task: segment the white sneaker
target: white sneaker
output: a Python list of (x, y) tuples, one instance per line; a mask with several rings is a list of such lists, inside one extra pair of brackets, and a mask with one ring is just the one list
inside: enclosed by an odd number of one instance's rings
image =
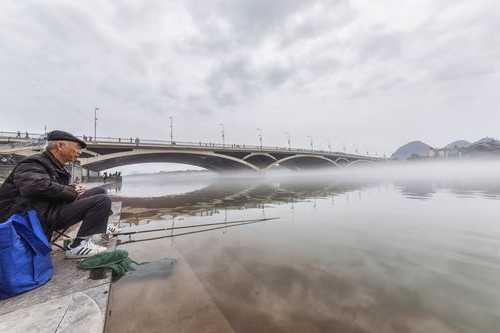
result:
[(76, 259), (77, 258), (84, 258), (92, 256), (106, 251), (108, 248), (95, 244), (92, 240), (92, 238), (89, 238), (82, 241), (79, 245), (74, 248), (69, 247), (65, 253), (66, 258)]

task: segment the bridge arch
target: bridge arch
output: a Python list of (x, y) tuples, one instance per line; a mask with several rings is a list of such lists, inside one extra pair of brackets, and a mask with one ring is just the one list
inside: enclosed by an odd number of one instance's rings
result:
[(272, 155), (268, 153), (258, 152), (253, 152), (243, 157), (243, 160), (248, 162), (257, 167), (261, 169), (263, 169), (274, 162), (275, 161), (277, 161), (277, 158)]
[(275, 161), (277, 160), (277, 158), (268, 153), (254, 152), (253, 152), (243, 157), (243, 160), (246, 160), (251, 158), (255, 156), (264, 156)]
[(136, 150), (114, 153), (87, 158), (80, 159), (82, 167), (97, 171), (105, 170), (111, 168), (125, 165), (145, 163), (156, 163), (160, 162), (171, 163), (179, 163), (193, 165), (217, 172), (230, 171), (260, 171), (257, 167), (248, 162), (238, 158), (226, 155), (205, 151), (154, 150), (142, 149), (136, 149)]
[[(298, 154), (296, 155), (291, 156), (284, 158), (283, 158), (274, 162), (265, 168), (265, 170), (269, 170), (277, 165), (287, 164), (287, 162), (295, 162), (294, 165), (298, 168), (299, 168), (299, 163), (296, 163), (296, 162), (310, 160), (315, 161), (321, 160), (327, 163), (326, 165), (330, 165), (332, 166), (339, 167), (340, 165), (334, 161), (326, 157), (319, 155), (310, 155)], [(282, 166), (286, 167), (286, 165)]]
[(81, 150), (81, 155), (79, 156), (86, 157), (95, 157), (99, 155), (99, 154), (90, 150), (84, 149)]
[(340, 157), (335, 160), (335, 161), (337, 164), (341, 164), (346, 165), (350, 163), (351, 161), (344, 157)]

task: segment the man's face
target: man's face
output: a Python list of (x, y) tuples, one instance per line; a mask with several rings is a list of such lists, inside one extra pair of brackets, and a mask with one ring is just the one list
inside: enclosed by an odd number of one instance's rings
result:
[(60, 156), (64, 158), (65, 162), (65, 163), (70, 162), (74, 162), (79, 157), (81, 152), (81, 148), (79, 144), (75, 142), (69, 141), (61, 141), (59, 146)]

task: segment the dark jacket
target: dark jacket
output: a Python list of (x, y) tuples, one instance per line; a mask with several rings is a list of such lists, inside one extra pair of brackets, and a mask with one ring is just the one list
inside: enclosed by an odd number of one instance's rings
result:
[(4, 221), (12, 214), (26, 211), (33, 208), (38, 212), (39, 217), (42, 221), (48, 221), (55, 216), (57, 209), (66, 203), (74, 201), (78, 195), (73, 186), (69, 185), (71, 176), (61, 163), (49, 152), (46, 151), (42, 153), (33, 155), (22, 160), (17, 164), (0, 188), (0, 223)]

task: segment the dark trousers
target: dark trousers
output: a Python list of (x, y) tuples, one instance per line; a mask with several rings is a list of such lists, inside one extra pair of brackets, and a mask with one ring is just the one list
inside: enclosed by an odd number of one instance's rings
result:
[(107, 194), (105, 189), (97, 187), (84, 192), (77, 200), (62, 206), (55, 215), (53, 219), (49, 220), (48, 222), (52, 230), (63, 230), (81, 221), (83, 221), (77, 234), (77, 237), (84, 237), (96, 234), (105, 233), (107, 226), (108, 218), (111, 214), (111, 200)]

